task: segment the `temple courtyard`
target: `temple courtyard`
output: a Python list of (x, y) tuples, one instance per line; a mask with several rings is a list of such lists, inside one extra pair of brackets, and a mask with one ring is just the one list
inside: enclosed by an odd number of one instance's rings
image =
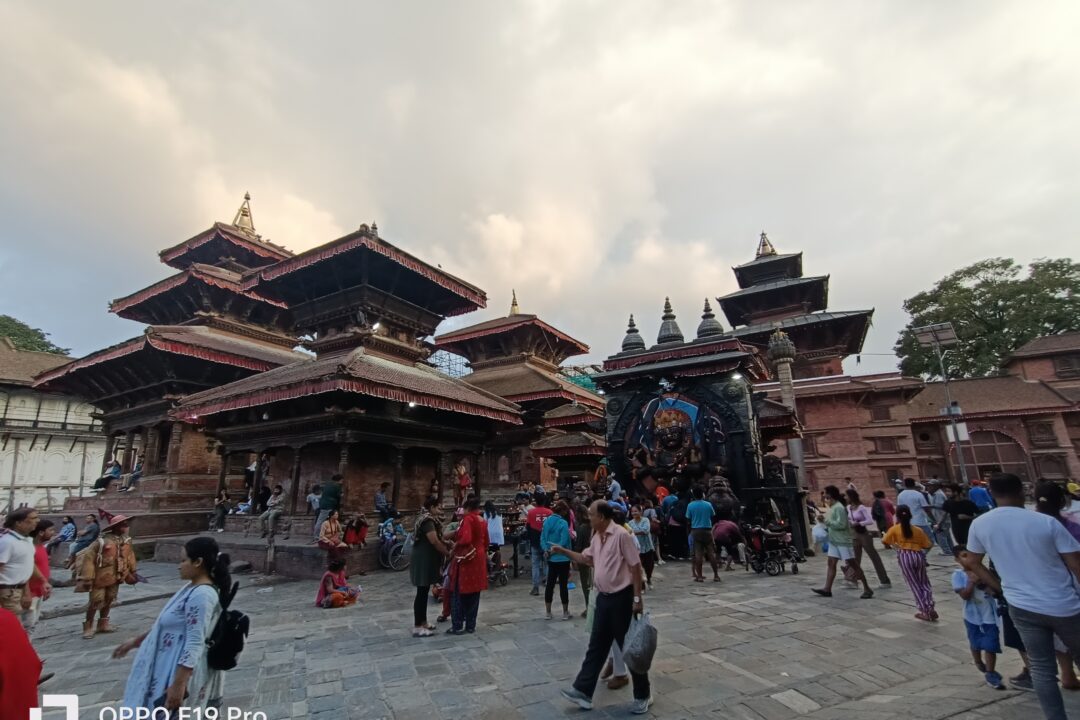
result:
[[(839, 583), (831, 600), (812, 596), (808, 588), (823, 581), (824, 559), (810, 559), (797, 575), (759, 576), (739, 570), (724, 573), (722, 585), (691, 583), (689, 563), (670, 563), (657, 569), (655, 589), (644, 602), (660, 632), (660, 646), (651, 674), (655, 703), (649, 717), (778, 720), (793, 718), (852, 720), (891, 717), (968, 720), (1027, 718), (1040, 714), (1033, 692), (990, 690), (970, 662), (958, 600), (948, 588), (953, 561), (934, 552), (931, 572), (942, 620), (933, 626), (913, 620), (913, 601), (891, 557), (886, 557), (895, 584), (866, 602)], [(558, 695), (578, 671), (586, 643), (583, 619), (544, 621), (542, 598), (529, 596), (530, 581), (525, 576), (483, 594), (478, 632), (473, 636), (414, 639), (410, 636), (412, 591), (407, 574), (382, 571), (361, 578), (365, 595), (361, 604), (333, 611), (314, 608), (315, 583), (244, 575), (236, 606), (251, 615), (252, 633), (238, 668), (226, 674), (226, 705), (277, 720), (285, 718), (346, 718), (542, 720), (555, 717), (629, 717), (630, 687), (611, 692), (600, 684), (591, 716), (569, 705)], [(42, 689), (49, 694), (78, 693), (82, 718), (96, 718), (120, 698), (132, 658), (115, 661), (108, 656), (120, 641), (147, 629), (171, 592), (179, 586), (173, 565), (145, 562), (140, 570), (151, 582), (120, 593), (130, 601), (112, 614), (123, 632), (86, 641), (80, 639), (79, 601), (70, 588), (57, 589), (34, 639), (54, 678)], [(1019, 657), (1008, 649), (998, 667), (1006, 677), (1020, 671)], [(1066, 693), (1067, 708), (1080, 717), (1080, 693)], [(577, 615), (583, 608), (580, 590), (572, 590), (571, 608)], [(58, 710), (45, 710), (44, 718), (61, 718)]]

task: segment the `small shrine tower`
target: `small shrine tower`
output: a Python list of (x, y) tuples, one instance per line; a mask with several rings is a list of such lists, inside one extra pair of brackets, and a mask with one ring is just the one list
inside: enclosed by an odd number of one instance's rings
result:
[(766, 234), (761, 232), (754, 260), (733, 268), (740, 289), (717, 299), (732, 328), (730, 334), (745, 343), (765, 349), (776, 326), (780, 326), (799, 349), (791, 368), (796, 378), (834, 375), (842, 375), (842, 359), (860, 353), (874, 310), (836, 311), (827, 310), (829, 275), (803, 277), (802, 253), (779, 254)]

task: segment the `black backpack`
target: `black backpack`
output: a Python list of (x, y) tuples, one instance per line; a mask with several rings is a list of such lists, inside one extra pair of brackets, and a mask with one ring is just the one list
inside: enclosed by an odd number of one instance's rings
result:
[(248, 633), (250, 624), (248, 616), (238, 610), (230, 610), (229, 607), (239, 587), (239, 582), (233, 584), (230, 591), (221, 596), (222, 611), (208, 641), (207, 664), (213, 670), (227, 671), (236, 667)]

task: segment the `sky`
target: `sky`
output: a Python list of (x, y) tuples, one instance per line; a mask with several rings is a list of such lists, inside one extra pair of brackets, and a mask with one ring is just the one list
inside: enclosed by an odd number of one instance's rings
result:
[(188, 2), (168, 5), (103, 0), (93, 3), (4, 0), (0, 9), (0, 310), (46, 331), (78, 356), (139, 334), (143, 326), (107, 314), (108, 303), (169, 275), (156, 253), (232, 216), (248, 190), (257, 231), (294, 251), (309, 249), (375, 220), (383, 238), (485, 289), (489, 308), (442, 324), (440, 332), (507, 313), (513, 288), (523, 308), (591, 345), (591, 362), (617, 352), (631, 312), (648, 342), (656, 338), (665, 297), (669, 295), (685, 335), (693, 336), (704, 301), (737, 289), (730, 267), (751, 260), (762, 229), (780, 252), (803, 251), (806, 275), (830, 275), (830, 310), (876, 309), (860, 364), (846, 362), (849, 373), (895, 370), (892, 346), (906, 319), (901, 303), (948, 272), (989, 256), (1031, 259), (1075, 255), (1080, 175), (1080, 4), (1067, 1), (751, 2), (542, 0), (439, 3)]

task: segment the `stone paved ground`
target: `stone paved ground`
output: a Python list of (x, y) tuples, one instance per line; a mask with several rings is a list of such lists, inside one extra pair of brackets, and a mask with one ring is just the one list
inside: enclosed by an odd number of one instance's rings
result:
[[(816, 720), (909, 717), (920, 720), (1031, 719), (1041, 717), (1033, 693), (991, 690), (970, 664), (958, 602), (947, 586), (952, 561), (935, 555), (932, 573), (943, 621), (933, 626), (913, 620), (913, 601), (890, 557), (895, 586), (869, 601), (858, 600), (858, 592), (838, 588), (832, 600), (813, 597), (807, 588), (822, 581), (824, 561), (810, 560), (799, 575), (771, 578), (738, 571), (725, 573), (723, 585), (690, 583), (687, 563), (670, 563), (657, 570), (657, 589), (645, 598), (662, 638), (652, 674), (655, 703), (651, 717), (775, 720), (798, 717)], [(365, 600), (361, 605), (329, 612), (313, 608), (314, 582), (290, 583), (241, 591), (237, 605), (252, 616), (253, 632), (239, 668), (227, 674), (226, 704), (267, 713), (267, 718), (346, 718), (542, 720), (582, 714), (557, 695), (576, 673), (585, 648), (584, 620), (544, 622), (541, 599), (530, 597), (527, 579), (484, 593), (477, 635), (414, 640), (410, 636), (412, 591), (405, 574), (380, 573), (364, 578)], [(163, 600), (123, 606), (115, 616), (126, 632), (85, 642), (78, 637), (79, 619), (69, 615), (44, 621), (35, 639), (56, 678), (46, 685), (48, 693), (79, 693), (85, 718), (98, 718), (99, 708), (120, 698), (131, 660), (113, 661), (107, 657), (119, 640), (148, 628)], [(601, 685), (591, 717), (628, 717), (629, 688), (610, 692)], [(1019, 658), (1009, 650), (1001, 664), (1005, 675), (1019, 671)], [(1071, 712), (1080, 717), (1080, 692), (1066, 699)], [(582, 610), (580, 591), (572, 591), (572, 610)]]

